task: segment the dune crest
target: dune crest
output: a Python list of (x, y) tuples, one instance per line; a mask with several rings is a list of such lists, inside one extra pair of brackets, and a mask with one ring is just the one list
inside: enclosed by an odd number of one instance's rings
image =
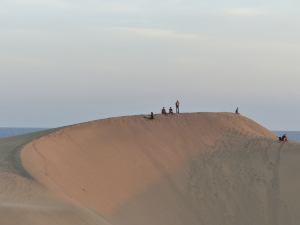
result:
[(287, 169), (279, 170), (282, 163), (281, 151), (285, 148), (294, 149), (299, 147), (298, 143), (289, 143), (285, 145), (279, 143), (275, 134), (248, 118), (230, 113), (193, 113), (189, 114), (176, 114), (171, 116), (157, 115), (153, 121), (140, 116), (120, 117), (89, 122), (65, 128), (27, 144), (21, 152), (23, 166), (32, 177), (64, 199), (78, 206), (92, 210), (103, 216), (112, 224), (145, 224), (170, 224), (174, 225), (187, 224), (254, 224), (281, 224), (281, 221), (289, 221), (284, 224), (293, 224), (296, 220), (290, 210), (294, 210), (299, 205), (288, 197), (289, 187), (281, 187), (280, 182), (281, 173)]

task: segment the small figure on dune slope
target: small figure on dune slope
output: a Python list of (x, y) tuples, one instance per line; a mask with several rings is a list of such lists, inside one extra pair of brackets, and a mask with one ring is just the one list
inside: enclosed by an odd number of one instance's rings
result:
[(281, 138), (282, 143), (284, 143), (288, 142), (288, 139), (285, 133)]
[(173, 114), (173, 110), (170, 106), (169, 110), (169, 114)]
[(241, 113), (239, 113), (239, 108), (237, 108), (235, 112), (235, 114), (241, 115)]
[(165, 107), (163, 107), (162, 111), (162, 115), (163, 114), (167, 116), (168, 115), (165, 109)]
[(154, 119), (153, 111), (152, 113), (151, 111), (150, 118), (150, 119)]

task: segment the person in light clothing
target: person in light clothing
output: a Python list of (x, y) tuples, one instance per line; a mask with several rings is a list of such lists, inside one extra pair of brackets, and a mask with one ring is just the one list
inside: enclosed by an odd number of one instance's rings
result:
[(175, 104), (176, 106), (176, 113), (179, 113), (179, 101), (177, 100)]

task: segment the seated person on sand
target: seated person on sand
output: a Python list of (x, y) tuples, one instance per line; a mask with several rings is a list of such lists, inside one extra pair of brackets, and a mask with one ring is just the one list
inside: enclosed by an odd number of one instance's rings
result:
[(153, 111), (152, 113), (151, 111), (150, 118), (150, 119), (154, 119)]
[(235, 112), (236, 114), (241, 115), (241, 113), (239, 113), (238, 109), (240, 108), (237, 108)]
[(169, 110), (169, 114), (173, 114), (173, 110), (170, 106)]
[(163, 107), (162, 112), (163, 113), (161, 114), (168, 115), (166, 112), (165, 108)]
[(281, 141), (284, 143), (289, 141), (288, 140), (286, 134), (285, 134), (281, 137)]

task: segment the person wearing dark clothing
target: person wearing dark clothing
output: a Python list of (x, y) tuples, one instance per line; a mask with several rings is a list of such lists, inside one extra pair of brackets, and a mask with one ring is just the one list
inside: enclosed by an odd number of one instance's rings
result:
[(241, 113), (240, 114), (238, 110), (240, 109), (238, 108), (237, 108), (235, 112), (235, 113), (240, 115)]
[(165, 109), (165, 107), (163, 107), (162, 112), (162, 114), (167, 115), (168, 115)]
[(175, 104), (176, 106), (176, 113), (179, 113), (179, 101), (177, 100)]
[(152, 113), (151, 111), (150, 119), (154, 119), (153, 111)]
[(173, 110), (170, 106), (169, 110), (169, 114), (173, 114)]
[(289, 141), (288, 140), (286, 134), (285, 134), (281, 137), (281, 141), (284, 143)]

